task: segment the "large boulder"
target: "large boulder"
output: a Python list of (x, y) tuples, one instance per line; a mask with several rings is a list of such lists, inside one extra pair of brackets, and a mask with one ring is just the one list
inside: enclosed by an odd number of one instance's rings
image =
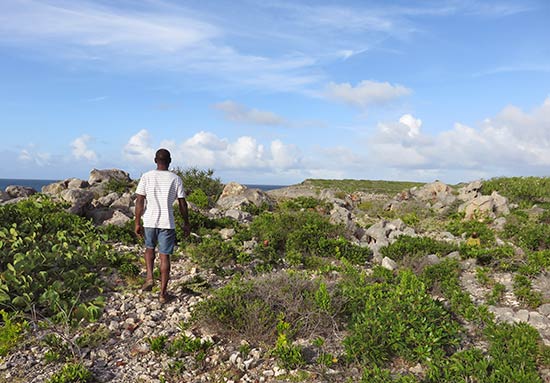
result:
[(94, 192), (84, 189), (67, 189), (62, 192), (60, 196), (64, 201), (69, 202), (72, 206), (67, 210), (74, 214), (80, 215), (84, 215), (89, 204), (93, 201), (94, 197)]
[(457, 198), (463, 201), (468, 201), (478, 197), (481, 196), (482, 181), (480, 180), (476, 180), (463, 187), (458, 190), (459, 193)]
[(216, 204), (217, 207), (223, 210), (240, 210), (246, 206), (253, 205), (260, 207), (266, 204), (270, 207), (275, 206), (275, 201), (266, 193), (260, 189), (248, 188), (246, 186), (233, 182), (226, 185), (221, 195)]
[(102, 169), (104, 170), (93, 169), (90, 173), (88, 181), (89, 185), (91, 186), (107, 182), (112, 179), (123, 182), (131, 182), (131, 179), (128, 173), (122, 170), (118, 169)]
[(400, 235), (417, 236), (413, 228), (409, 227), (400, 219), (396, 219), (391, 221), (381, 220), (369, 227), (365, 232), (362, 240), (373, 252), (374, 260), (380, 262), (382, 259), (379, 250), (383, 247), (395, 242)]
[(414, 188), (410, 189), (410, 193), (415, 199), (428, 202), (432, 202), (434, 203), (439, 202), (445, 205), (449, 205), (453, 203), (456, 199), (453, 189), (445, 183), (439, 181), (435, 181), (418, 188)]
[(5, 192), (12, 198), (25, 198), (37, 193), (37, 192), (34, 188), (16, 185), (11, 185), (7, 187), (6, 186)]
[(68, 189), (78, 189), (90, 187), (88, 181), (83, 180), (76, 178), (72, 178), (65, 181), (64, 181)]
[(48, 194), (51, 195), (57, 195), (61, 194), (62, 191), (67, 189), (67, 181), (59, 181), (51, 184), (46, 185), (42, 187), (42, 193)]
[(499, 215), (505, 215), (509, 213), (508, 200), (495, 191), (489, 196), (481, 195), (466, 202), (459, 206), (459, 212), (465, 212), (465, 219), (469, 220), (481, 218), (494, 218)]
[(0, 202), (2, 202), (10, 200), (12, 198), (7, 192), (0, 190)]
[(113, 211), (112, 216), (108, 219), (103, 221), (102, 224), (104, 226), (108, 225), (123, 226), (128, 222), (132, 220), (132, 219), (122, 212), (117, 210)]

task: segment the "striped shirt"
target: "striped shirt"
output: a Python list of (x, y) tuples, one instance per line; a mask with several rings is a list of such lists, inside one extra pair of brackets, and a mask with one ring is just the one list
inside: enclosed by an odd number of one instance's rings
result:
[(175, 224), (173, 206), (176, 199), (185, 198), (185, 192), (181, 178), (173, 172), (166, 170), (153, 170), (143, 174), (137, 186), (136, 193), (145, 197), (145, 209), (143, 215), (143, 226), (146, 227), (166, 229), (175, 229)]

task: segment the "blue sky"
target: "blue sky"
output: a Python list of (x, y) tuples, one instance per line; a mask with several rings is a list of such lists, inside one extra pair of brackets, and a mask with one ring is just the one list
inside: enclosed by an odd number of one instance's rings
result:
[(154, 150), (164, 146), (173, 152), (173, 166), (211, 168), (223, 182), (290, 184), (309, 178), (340, 178), (459, 182), (499, 176), (550, 175), (550, 2), (543, 0), (334, 1), (276, 0), (257, 1), (7, 0), (0, 1), (0, 178), (87, 179), (91, 168), (119, 168), (128, 171), (134, 179), (153, 166)]

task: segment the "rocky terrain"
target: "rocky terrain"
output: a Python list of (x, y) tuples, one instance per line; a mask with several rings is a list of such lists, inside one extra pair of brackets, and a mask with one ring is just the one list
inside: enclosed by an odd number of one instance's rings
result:
[[(36, 341), (54, 331), (72, 345), (70, 352), (83, 362), (100, 382), (162, 382), (164, 373), (174, 361), (164, 354), (154, 352), (150, 340), (163, 336), (170, 338), (182, 334), (212, 345), (204, 361), (189, 355), (180, 382), (249, 382), (300, 381), (299, 372), (282, 369), (268, 350), (254, 345), (232, 344), (200, 327), (185, 328), (182, 324), (189, 320), (194, 306), (207, 296), (189, 288), (190, 281), (199, 280), (212, 287), (224, 285), (225, 278), (197, 267), (185, 253), (180, 252), (174, 257), (169, 288), (177, 299), (162, 306), (158, 301), (158, 289), (143, 293), (137, 284), (129, 284), (115, 273), (104, 274), (106, 285), (104, 311), (98, 322), (83, 324), (82, 331), (106, 329), (107, 338), (95, 347), (80, 347), (74, 343), (74, 334), (65, 327), (56, 325), (44, 330), (34, 322), (30, 337), (17, 350), (0, 361), (0, 382), (46, 382), (59, 367), (46, 361), (47, 347)], [(399, 218), (391, 219), (368, 215), (357, 207), (377, 202), (388, 212), (412, 201), (441, 214), (451, 209), (462, 211), (466, 220), (482, 216), (491, 218), (496, 230), (503, 225), (511, 209), (516, 208), (497, 192), (481, 196), (482, 181), (475, 181), (457, 189), (437, 181), (393, 196), (365, 192), (343, 193), (331, 189), (320, 190), (305, 184), (265, 192), (233, 183), (226, 186), (215, 208), (201, 212), (211, 217), (229, 217), (244, 225), (255, 218), (243, 208), (249, 205), (273, 206), (286, 199), (308, 196), (329, 202), (332, 207), (328, 213), (331, 222), (344, 225), (351, 241), (374, 252), (365, 269), (380, 265), (391, 270), (398, 268), (398, 263), (380, 253), (380, 249), (392, 243), (401, 235), (424, 236), (452, 243), (463, 243), (468, 238), (459, 237), (443, 230), (434, 229), (420, 233)], [(119, 170), (93, 170), (88, 180), (69, 179), (46, 187), (41, 191), (67, 203), (69, 212), (91, 218), (98, 225), (122, 225), (133, 219), (134, 197), (131, 193), (105, 192), (105, 186), (111, 178), (131, 182), (127, 173)], [(526, 322), (538, 331), (545, 345), (550, 345), (550, 304), (546, 303), (531, 309), (526, 308), (513, 293), (513, 273), (500, 272), (492, 274), (492, 278), (505, 287), (504, 295), (497, 305), (488, 306), (497, 321), (513, 323)], [(489, 289), (476, 278), (476, 261), (471, 259), (462, 259), (461, 285), (476, 304), (485, 304)], [(330, 368), (311, 368), (306, 382), (335, 382), (354, 381), (361, 373), (356, 370), (345, 370), (337, 364)], [(0, 203), (14, 203), (35, 193), (27, 188), (13, 186), (0, 193)], [(535, 280), (534, 289), (549, 299), (550, 275), (543, 273)], [(421, 262), (433, 264), (447, 257), (461, 259), (457, 251), (442, 256), (428, 255)], [(117, 251), (141, 256), (143, 249), (138, 246), (116, 245)], [(410, 372), (418, 374), (422, 367), (418, 365), (406, 367)], [(228, 240), (235, 233), (225, 229), (220, 235)], [(541, 372), (541, 377), (550, 383), (550, 372), (545, 370)], [(243, 354), (243, 347), (249, 347)]]

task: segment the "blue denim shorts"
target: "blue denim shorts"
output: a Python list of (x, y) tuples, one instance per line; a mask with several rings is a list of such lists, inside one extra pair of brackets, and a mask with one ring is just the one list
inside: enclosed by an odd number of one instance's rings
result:
[(145, 227), (144, 232), (145, 244), (146, 248), (154, 249), (158, 246), (158, 250), (160, 254), (172, 254), (175, 246), (176, 238), (176, 234), (175, 229), (167, 229), (151, 228)]

